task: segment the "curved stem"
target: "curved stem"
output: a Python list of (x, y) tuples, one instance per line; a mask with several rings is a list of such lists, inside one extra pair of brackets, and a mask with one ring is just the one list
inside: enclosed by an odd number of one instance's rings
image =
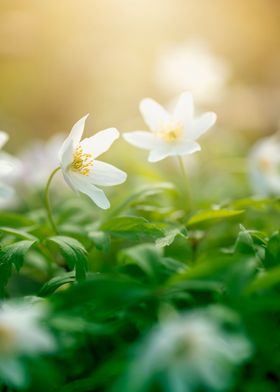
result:
[(189, 183), (188, 175), (186, 169), (183, 158), (182, 156), (178, 156), (178, 160), (179, 166), (181, 170), (183, 177), (185, 181), (184, 186), (185, 184), (185, 189), (189, 204), (189, 208), (191, 212), (193, 208), (193, 206), (191, 194)]
[(51, 174), (47, 182), (44, 195), (44, 199), (45, 207), (46, 209), (49, 222), (55, 234), (59, 234), (58, 233), (57, 227), (53, 218), (50, 202), (50, 186), (55, 175), (60, 169), (60, 167), (57, 167)]

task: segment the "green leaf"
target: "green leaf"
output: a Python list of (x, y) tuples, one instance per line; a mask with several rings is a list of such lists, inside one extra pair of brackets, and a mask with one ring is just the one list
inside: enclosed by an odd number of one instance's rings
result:
[(158, 225), (151, 223), (143, 217), (133, 216), (122, 216), (113, 218), (102, 225), (101, 228), (103, 230), (109, 232), (114, 235), (117, 236), (130, 239), (148, 239), (152, 240), (163, 236), (163, 225)]
[(34, 221), (25, 217), (22, 215), (17, 214), (13, 213), (1, 212), (0, 215), (0, 226), (17, 228), (30, 226), (34, 225)]
[(110, 211), (109, 217), (113, 217), (117, 215), (127, 208), (127, 207), (136, 202), (142, 201), (149, 197), (168, 191), (174, 191), (175, 189), (174, 185), (171, 183), (161, 183), (159, 184), (149, 185), (149, 187), (145, 187), (141, 189), (140, 189), (130, 196), (125, 200), (118, 206)]
[(97, 249), (101, 251), (105, 252), (109, 251), (111, 242), (110, 239), (110, 235), (107, 233), (100, 231), (90, 231), (88, 235)]
[(181, 263), (177, 261), (170, 258), (163, 257), (162, 249), (160, 249), (151, 244), (142, 244), (129, 248), (125, 249), (120, 252), (118, 256), (118, 260), (120, 264), (125, 265), (129, 265), (133, 264), (137, 266), (154, 281), (157, 281), (165, 278), (171, 275), (171, 273), (185, 270), (185, 266)]
[(225, 255), (221, 255), (215, 258), (215, 260), (211, 260), (202, 262), (189, 269), (184, 272), (179, 271), (179, 273), (172, 276), (169, 281), (167, 285), (175, 285), (179, 282), (183, 282), (187, 280), (213, 279), (222, 272), (226, 270), (231, 266), (232, 262), (232, 257)]
[(49, 296), (50, 295), (54, 292), (60, 287), (66, 284), (73, 283), (75, 280), (75, 276), (73, 272), (68, 272), (70, 273), (67, 273), (62, 276), (58, 276), (53, 278), (43, 285), (38, 294), (38, 296), (43, 297)]
[(247, 230), (244, 226), (240, 225), (240, 231), (234, 247), (234, 253), (237, 254), (243, 254), (247, 255), (256, 256), (257, 255), (253, 239), (249, 230)]
[(251, 294), (260, 291), (270, 289), (276, 286), (280, 285), (280, 266), (279, 266), (269, 270), (269, 271), (259, 275), (247, 288), (246, 292)]
[(265, 267), (270, 268), (275, 267), (280, 265), (280, 233), (276, 231), (271, 237), (268, 242), (265, 254), (264, 263)]
[(226, 219), (238, 216), (244, 213), (244, 210), (236, 210), (222, 209), (218, 209), (216, 210), (207, 210), (201, 211), (195, 214), (188, 220), (187, 225), (187, 226), (191, 226), (204, 223), (205, 222), (222, 219)]
[(0, 227), (0, 232), (2, 232), (8, 234), (13, 235), (20, 238), (28, 240), (37, 240), (39, 239), (29, 233), (21, 229), (17, 229), (8, 227)]
[(3, 247), (0, 251), (0, 288), (2, 291), (11, 275), (12, 269), (12, 264), (19, 271), (23, 264), (25, 255), (35, 242), (37, 241), (33, 240), (34, 241), (29, 240), (25, 240)]
[(48, 243), (49, 242), (55, 243), (59, 248), (66, 261), (69, 268), (74, 269), (75, 267), (76, 275), (76, 280), (84, 280), (86, 276), (87, 266), (87, 252), (83, 245), (80, 242), (73, 238), (64, 236), (55, 236), (47, 239)]
[(186, 233), (187, 235), (185, 228), (182, 229), (178, 228), (170, 228), (165, 231), (165, 235), (163, 237), (156, 240), (156, 246), (160, 248), (163, 247), (169, 246), (173, 243), (177, 236), (180, 236), (184, 238), (187, 238)]
[(252, 197), (250, 198), (245, 198), (236, 200), (230, 203), (231, 207), (239, 209), (250, 208), (259, 209), (257, 210), (262, 210), (273, 207), (279, 207), (279, 199), (275, 198), (268, 198)]
[(90, 309), (94, 309), (94, 312), (90, 311), (88, 317), (101, 320), (104, 316), (106, 320), (117, 312), (122, 311), (130, 306), (130, 304), (136, 303), (149, 295), (149, 289), (138, 281), (134, 279), (130, 279), (123, 275), (121, 276), (115, 273), (112, 275), (96, 273), (94, 274), (89, 273), (87, 279), (87, 280), (71, 286), (68, 290), (57, 292), (50, 298), (55, 308), (64, 312), (71, 309), (85, 309), (85, 304), (90, 304)]

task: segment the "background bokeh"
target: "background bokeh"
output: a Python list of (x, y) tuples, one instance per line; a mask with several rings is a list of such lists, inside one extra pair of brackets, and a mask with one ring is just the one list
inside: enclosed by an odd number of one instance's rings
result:
[(259, 137), (277, 130), (279, 118), (280, 96), (280, 23), (280, 2), (276, 0), (237, 0), (233, 1), (217, 0), (208, 1), (202, 0), (61, 0), (39, 1), (35, 0), (0, 0), (0, 128), (10, 133), (12, 137), (9, 148), (15, 151), (33, 137), (46, 138), (55, 133), (69, 130), (73, 123), (87, 112), (91, 113), (87, 126), (90, 131), (116, 125), (121, 131), (138, 129), (144, 126), (138, 112), (138, 103), (142, 97), (151, 96), (163, 103), (168, 103), (175, 97), (176, 89), (169, 88), (172, 84), (172, 74), (170, 82), (166, 81), (166, 70), (162, 62), (174, 52), (173, 48), (199, 44), (205, 47), (209, 54), (223, 62), (227, 69), (221, 96), (211, 99), (211, 88), (204, 94), (207, 101), (207, 110), (215, 110), (220, 118), (217, 127), (221, 135), (226, 135), (227, 140), (238, 132), (241, 138), (250, 142)]

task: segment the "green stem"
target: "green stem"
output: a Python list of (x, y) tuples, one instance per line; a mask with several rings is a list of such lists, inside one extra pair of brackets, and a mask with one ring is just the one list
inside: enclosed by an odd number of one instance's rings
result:
[(184, 189), (186, 193), (188, 200), (189, 208), (191, 212), (193, 210), (193, 206), (191, 194), (189, 183), (188, 175), (186, 169), (183, 158), (182, 156), (178, 156), (178, 161), (181, 172), (184, 179)]
[(44, 199), (45, 207), (46, 209), (49, 222), (55, 234), (58, 234), (58, 230), (53, 217), (50, 202), (50, 186), (54, 177), (56, 174), (61, 168), (59, 167), (57, 167), (51, 174), (47, 182), (44, 195)]

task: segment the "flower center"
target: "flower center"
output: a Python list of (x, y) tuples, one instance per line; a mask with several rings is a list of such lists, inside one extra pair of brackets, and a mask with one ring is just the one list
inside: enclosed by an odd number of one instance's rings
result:
[(183, 130), (181, 124), (175, 123), (170, 123), (161, 128), (161, 130), (157, 132), (157, 135), (164, 140), (168, 142), (173, 142), (181, 138), (183, 134)]
[(266, 172), (270, 170), (272, 165), (271, 164), (271, 163), (267, 158), (263, 157), (259, 160), (259, 165), (262, 171)]
[(93, 166), (93, 160), (91, 154), (84, 154), (82, 146), (78, 146), (80, 147), (77, 147), (74, 153), (74, 157), (73, 161), (70, 166), (70, 167), (72, 171), (80, 173), (81, 175), (88, 176), (90, 172), (90, 170)]
[(2, 325), (0, 325), (0, 353), (3, 354), (10, 352), (13, 348), (15, 342), (15, 338), (13, 332), (11, 331), (6, 327)]

